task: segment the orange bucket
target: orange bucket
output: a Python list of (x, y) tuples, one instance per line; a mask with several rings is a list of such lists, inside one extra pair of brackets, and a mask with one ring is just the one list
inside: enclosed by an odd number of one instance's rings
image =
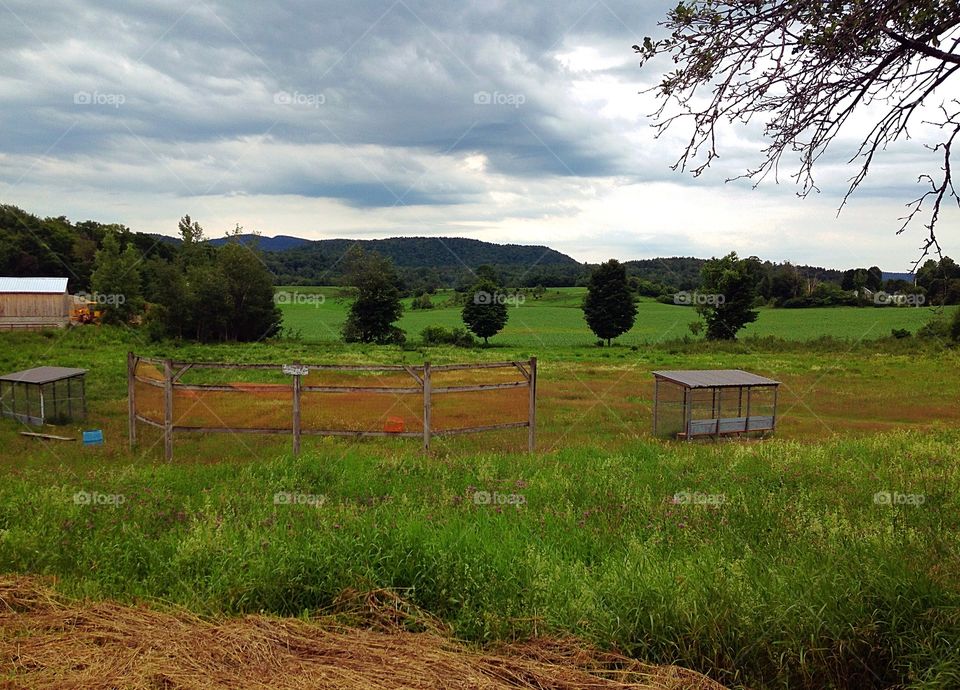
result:
[(394, 416), (391, 416), (386, 419), (384, 426), (384, 431), (390, 433), (400, 433), (405, 432), (405, 423), (403, 418)]

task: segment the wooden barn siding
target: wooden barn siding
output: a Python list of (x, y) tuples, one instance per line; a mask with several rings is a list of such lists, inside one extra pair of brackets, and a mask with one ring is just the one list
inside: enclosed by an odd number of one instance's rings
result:
[(69, 321), (71, 297), (67, 294), (13, 293), (0, 293), (0, 328), (9, 328), (43, 326), (65, 326)]

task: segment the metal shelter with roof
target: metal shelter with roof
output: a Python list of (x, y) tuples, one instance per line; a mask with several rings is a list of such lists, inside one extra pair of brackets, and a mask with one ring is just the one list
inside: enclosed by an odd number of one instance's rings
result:
[(49, 366), (43, 366), (0, 376), (0, 415), (18, 420), (26, 424), (39, 425), (46, 423), (63, 423), (86, 416), (85, 383), (86, 369)]
[(72, 299), (67, 291), (68, 279), (64, 277), (8, 277), (0, 276), (0, 329), (33, 329), (51, 327), (65, 327), (69, 324)]
[(696, 437), (737, 435), (775, 431), (778, 388), (780, 382), (745, 371), (725, 369), (721, 370), (688, 370), (654, 371), (653, 433), (658, 436), (673, 436), (688, 440)]

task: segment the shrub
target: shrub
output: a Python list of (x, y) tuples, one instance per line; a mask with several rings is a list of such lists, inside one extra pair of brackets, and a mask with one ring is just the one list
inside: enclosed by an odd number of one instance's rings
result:
[(943, 315), (937, 315), (932, 318), (923, 326), (917, 332), (917, 337), (924, 339), (940, 339), (945, 340), (951, 338), (951, 324)]
[(909, 338), (911, 335), (910, 330), (904, 329), (895, 328), (891, 330), (891, 336), (896, 339), (900, 339)]
[(476, 345), (477, 341), (471, 334), (464, 329), (460, 328), (447, 329), (441, 326), (428, 326), (421, 331), (421, 339), (424, 345), (451, 345), (459, 347), (472, 347)]
[(416, 310), (424, 310), (433, 309), (434, 305), (430, 299), (429, 295), (424, 292), (413, 299), (411, 305), (411, 309)]

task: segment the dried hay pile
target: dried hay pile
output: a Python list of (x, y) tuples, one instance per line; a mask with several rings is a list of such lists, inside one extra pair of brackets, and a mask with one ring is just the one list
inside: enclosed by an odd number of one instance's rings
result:
[[(452, 639), (440, 625), (419, 613), (413, 622), (409, 606), (387, 591), (344, 598), (338, 612), (313, 621), (256, 615), (208, 621), (178, 609), (167, 610), (105, 602), (74, 602), (58, 595), (36, 577), (0, 576), (0, 688), (376, 688), (466, 688), (609, 689), (618, 688), (723, 690), (721, 686), (696, 673), (675, 667), (650, 666), (615, 654), (599, 652), (570, 640), (538, 640), (482, 652)], [(364, 628), (343, 626), (344, 615)], [(412, 622), (425, 632), (410, 632)]]

